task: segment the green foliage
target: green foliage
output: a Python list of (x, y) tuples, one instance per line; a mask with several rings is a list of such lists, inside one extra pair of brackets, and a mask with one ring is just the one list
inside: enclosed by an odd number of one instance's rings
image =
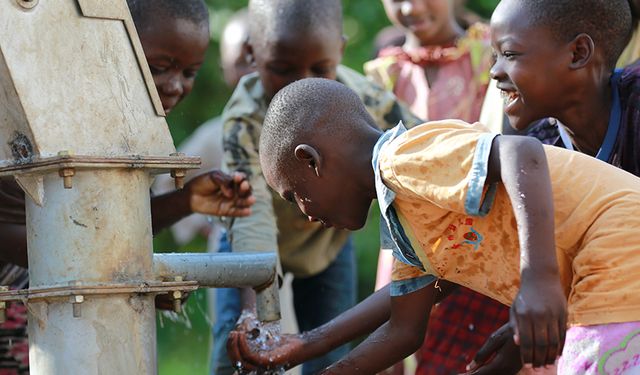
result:
[[(220, 114), (231, 92), (224, 84), (219, 64), (219, 40), (223, 26), (233, 13), (247, 4), (247, 0), (205, 0), (210, 7), (211, 19), (211, 42), (206, 61), (199, 74), (193, 92), (171, 114), (167, 119), (174, 139), (177, 145), (198, 126), (209, 119)], [(163, 375), (184, 374), (208, 374), (208, 361), (210, 350), (210, 325), (206, 317), (207, 305), (204, 291), (198, 291), (189, 301), (186, 308), (187, 316), (174, 321), (164, 316), (158, 319), (158, 345), (159, 373)], [(373, 52), (373, 39), (377, 31), (389, 25), (381, 2), (373, 0), (343, 0), (344, 12), (344, 28), (348, 41), (342, 63), (361, 72), (363, 63), (370, 59)], [(378, 239), (378, 210), (374, 209), (369, 223), (366, 228), (355, 235), (355, 241), (359, 271), (358, 279), (360, 299), (366, 297), (373, 289), (379, 244)], [(197, 240), (182, 249), (178, 249), (168, 232), (163, 232), (154, 240), (155, 248), (159, 251), (178, 250), (203, 251), (205, 244), (201, 238)], [(469, 0), (468, 7), (486, 18), (489, 17), (498, 0)]]

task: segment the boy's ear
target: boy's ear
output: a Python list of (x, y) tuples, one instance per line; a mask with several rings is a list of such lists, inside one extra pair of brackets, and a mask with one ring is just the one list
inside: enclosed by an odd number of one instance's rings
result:
[(309, 145), (305, 144), (301, 144), (296, 147), (294, 153), (297, 160), (307, 163), (308, 167), (314, 170), (316, 175), (319, 177), (321, 176), (322, 159), (319, 152), (313, 147)]
[(571, 44), (573, 56), (570, 67), (573, 69), (579, 69), (584, 67), (590, 62), (594, 55), (595, 51), (595, 44), (592, 38), (588, 34), (582, 33), (575, 37)]
[(251, 66), (255, 68), (255, 61), (254, 50), (251, 42), (249, 38), (247, 38), (247, 39), (243, 44), (243, 48), (245, 49), (246, 53), (246, 57)]
[(348, 37), (344, 34), (343, 33), (341, 40), (342, 38), (341, 55), (341, 56), (344, 55), (345, 48), (348, 40)]
[(248, 64), (253, 66), (255, 64), (255, 60), (253, 54), (253, 48), (249, 41), (249, 37), (247, 36), (242, 43), (241, 48), (241, 54), (245, 56), (245, 60)]

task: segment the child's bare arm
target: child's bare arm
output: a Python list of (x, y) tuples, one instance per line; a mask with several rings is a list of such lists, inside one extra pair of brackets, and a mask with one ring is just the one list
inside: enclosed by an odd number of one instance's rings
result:
[(285, 336), (279, 347), (269, 351), (253, 349), (245, 331), (231, 331), (228, 344), (228, 352), (233, 363), (241, 362), (246, 369), (259, 368), (272, 368), (280, 366), (292, 367), (324, 354), (363, 335), (367, 334), (373, 331), (389, 319), (391, 308), (391, 299), (388, 286), (381, 289), (354, 307), (322, 326), (308, 332), (291, 336)]
[[(442, 292), (430, 286), (404, 297), (390, 297), (389, 286), (384, 287), (354, 307), (323, 326), (308, 332), (297, 335), (285, 335), (274, 349), (268, 350), (253, 347), (245, 331), (235, 331), (230, 334), (227, 346), (232, 363), (242, 364), (243, 369), (250, 370), (283, 366), (290, 368), (322, 355), (359, 337), (378, 329), (372, 336), (343, 360), (326, 370), (327, 374), (340, 373), (353, 373), (353, 366), (358, 366), (360, 373), (374, 373), (374, 369), (383, 370), (416, 349), (421, 343), (425, 329), (419, 329), (420, 324), (425, 324), (431, 306), (445, 297), (458, 286), (448, 282), (440, 281)], [(372, 351), (377, 353), (368, 357)], [(419, 319), (417, 323), (412, 319)], [(389, 318), (394, 314), (395, 318)]]
[(427, 326), (429, 315), (438, 293), (437, 289), (432, 286), (428, 286), (410, 294), (391, 298), (391, 318), (379, 328), (362, 343), (337, 363), (320, 373), (325, 375), (352, 374), (373, 374), (384, 370), (413, 353), (422, 345)]
[(521, 251), (521, 260), (520, 264), (521, 280), (520, 290), (511, 308), (511, 324), (515, 333), (514, 340), (520, 345), (523, 363), (528, 367), (532, 365), (538, 367), (553, 363), (562, 350), (566, 325), (566, 297), (561, 286), (555, 248), (555, 234), (553, 198), (547, 160), (541, 143), (535, 139), (527, 137), (501, 136), (494, 139), (489, 160), (489, 182), (502, 181), (510, 198), (515, 214)]

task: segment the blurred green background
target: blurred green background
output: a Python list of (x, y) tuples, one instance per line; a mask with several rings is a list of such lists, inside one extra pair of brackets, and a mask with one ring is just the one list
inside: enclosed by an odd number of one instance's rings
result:
[[(185, 313), (179, 316), (172, 313), (158, 313), (158, 348), (159, 370), (160, 375), (207, 374), (211, 342), (210, 327), (207, 311), (207, 302), (206, 291), (200, 290), (191, 296), (185, 307)], [(247, 0), (205, 0), (210, 7), (211, 25), (211, 42), (206, 62), (199, 73), (193, 92), (172, 112), (168, 119), (174, 139), (177, 145), (192, 132), (200, 124), (220, 113), (231, 93), (223, 82), (219, 62), (219, 39), (224, 25), (233, 13), (247, 4)], [(377, 31), (389, 25), (381, 2), (376, 0), (343, 0), (344, 14), (344, 30), (349, 40), (342, 63), (361, 72), (364, 62), (371, 58), (373, 47), (373, 39)], [(377, 212), (372, 212), (369, 222), (365, 228), (355, 234), (355, 241), (359, 271), (358, 278), (359, 298), (366, 297), (373, 289), (379, 244), (377, 231), (378, 225)], [(205, 251), (205, 240), (199, 237), (186, 246), (178, 247), (167, 230), (155, 237), (154, 244), (156, 251)], [(487, 19), (499, 0), (469, 0), (466, 7)]]

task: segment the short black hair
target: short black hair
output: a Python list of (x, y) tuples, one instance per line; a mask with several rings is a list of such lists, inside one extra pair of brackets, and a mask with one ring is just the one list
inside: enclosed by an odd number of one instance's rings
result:
[(209, 25), (209, 16), (208, 9), (203, 0), (127, 0), (128, 5), (134, 22), (139, 31), (144, 29), (150, 25), (154, 17), (161, 17), (167, 19), (173, 18), (187, 20), (192, 22), (197, 25), (204, 24)]
[(548, 27), (550, 31), (558, 37), (560, 41), (567, 42), (572, 40), (581, 33), (585, 33), (591, 36), (597, 48), (601, 48), (608, 65), (613, 68), (630, 39), (632, 31), (632, 15), (629, 0), (515, 0), (524, 7), (532, 25)]
[(352, 90), (343, 84), (336, 81), (322, 78), (308, 78), (291, 83), (277, 93), (270, 103), (263, 125), (260, 141), (260, 158), (280, 171), (288, 167), (296, 146), (301, 143), (309, 143), (313, 146), (313, 139), (320, 134), (329, 134), (337, 143), (338, 148), (341, 141), (357, 143), (361, 140), (358, 135), (363, 127), (377, 128), (375, 122), (366, 110), (359, 96)]
[(253, 42), (261, 38), (276, 38), (284, 34), (295, 33), (303, 33), (309, 31), (324, 31), (337, 32), (340, 37), (342, 33), (342, 9), (341, 0), (250, 0), (248, 5), (251, 22), (250, 29), (250, 37)]

